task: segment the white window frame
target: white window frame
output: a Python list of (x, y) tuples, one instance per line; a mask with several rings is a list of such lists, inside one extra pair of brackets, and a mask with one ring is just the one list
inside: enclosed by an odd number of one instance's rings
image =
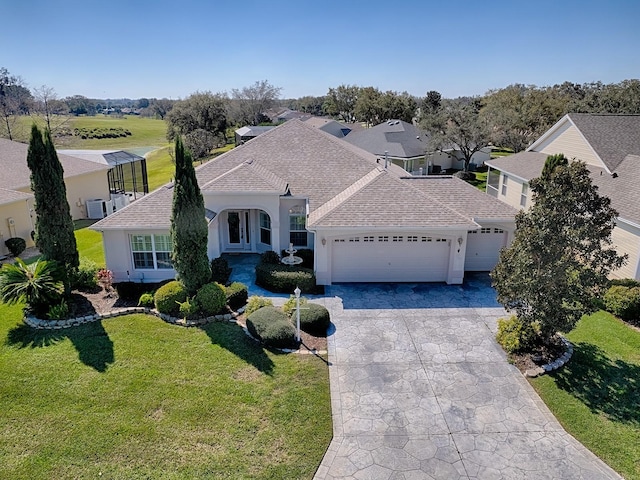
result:
[[(308, 232), (306, 229), (306, 215), (304, 206), (296, 206), (289, 209), (289, 240), (294, 246), (301, 247), (307, 247), (308, 243)], [(304, 237), (304, 242), (299, 241)]]
[[(272, 236), (271, 223), (271, 219), (269, 214), (261, 210), (259, 213), (260, 235), (260, 243), (267, 245), (272, 245)], [(269, 242), (267, 243), (263, 241), (263, 235), (268, 235)]]
[[(132, 234), (130, 237), (130, 246), (133, 269), (138, 270), (169, 270), (173, 269), (171, 261), (172, 245), (171, 236), (168, 234)], [(154, 266), (137, 266), (136, 254), (150, 255), (145, 262), (149, 263), (150, 259)], [(166, 258), (159, 258), (159, 255), (166, 255)], [(140, 243), (141, 241), (143, 249), (139, 249)], [(157, 248), (164, 245), (165, 248)]]
[(528, 196), (529, 186), (527, 182), (524, 182), (522, 185), (521, 195), (520, 202), (520, 206), (525, 207), (526, 207), (527, 200)]
[(503, 174), (503, 178), (501, 190), (501, 194), (504, 196), (508, 195), (507, 194), (508, 180), (509, 177), (505, 174)]

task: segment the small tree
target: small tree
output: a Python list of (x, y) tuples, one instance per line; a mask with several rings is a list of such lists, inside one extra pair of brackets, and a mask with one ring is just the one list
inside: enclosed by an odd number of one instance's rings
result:
[[(36, 227), (35, 241), (44, 259), (57, 261), (65, 272), (79, 267), (79, 258), (69, 204), (67, 200), (63, 169), (58, 158), (49, 130), (45, 130), (44, 139), (37, 126), (33, 124), (27, 159), (28, 165), (31, 171), (31, 188), (35, 196)], [(63, 276), (66, 292), (70, 289), (68, 275)]]
[(514, 311), (521, 322), (539, 327), (541, 343), (547, 343), (558, 333), (571, 331), (582, 316), (596, 310), (593, 299), (602, 295), (608, 284), (607, 277), (611, 270), (618, 268), (624, 263), (625, 257), (619, 256), (611, 246), (611, 235), (617, 213), (611, 206), (609, 198), (600, 196), (589, 178), (589, 172), (584, 163), (576, 161), (568, 165), (552, 157), (543, 177), (529, 182), (535, 204), (526, 212), (522, 211), (516, 217), (516, 232), (514, 240), (508, 248), (502, 250), (499, 261), (491, 275), (498, 294), (498, 300), (507, 310)]
[(192, 159), (189, 151), (184, 149), (181, 138), (177, 136), (175, 146), (175, 161), (176, 169), (171, 222), (171, 236), (173, 244), (172, 259), (173, 265), (189, 295), (194, 295), (200, 287), (209, 282), (211, 273), (207, 251), (207, 245), (208, 227), (205, 216), (204, 201), (198, 185)]

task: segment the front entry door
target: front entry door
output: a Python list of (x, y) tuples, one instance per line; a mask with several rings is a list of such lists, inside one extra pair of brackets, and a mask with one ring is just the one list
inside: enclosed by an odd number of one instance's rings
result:
[(250, 249), (249, 218), (249, 210), (235, 210), (227, 212), (227, 248), (234, 250), (246, 250)]

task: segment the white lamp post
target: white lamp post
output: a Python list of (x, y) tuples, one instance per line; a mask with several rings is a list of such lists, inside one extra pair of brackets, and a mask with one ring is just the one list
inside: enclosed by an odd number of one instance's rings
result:
[(298, 286), (294, 291), (295, 296), (296, 300), (296, 340), (299, 344), (301, 340), (300, 331), (300, 299), (301, 291)]

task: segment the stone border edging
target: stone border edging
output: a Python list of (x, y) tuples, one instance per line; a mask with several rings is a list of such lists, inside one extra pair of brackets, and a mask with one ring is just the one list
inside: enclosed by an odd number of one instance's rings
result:
[(525, 377), (534, 378), (556, 370), (564, 366), (572, 357), (574, 348), (571, 342), (565, 338), (561, 336), (561, 340), (565, 347), (565, 352), (558, 358), (552, 362), (535, 368), (529, 369), (524, 373)]
[[(43, 330), (59, 330), (81, 325), (100, 320), (138, 313), (153, 315), (168, 323), (180, 326), (190, 327), (201, 326), (214, 321), (226, 321), (236, 323), (236, 318), (243, 313), (246, 307), (241, 307), (236, 311), (231, 313), (211, 316), (193, 320), (179, 318), (166, 314), (159, 313), (156, 309), (145, 307), (125, 307), (127, 308), (116, 309), (102, 314), (98, 314), (62, 320), (46, 320), (40, 319), (32, 315), (24, 315), (23, 322), (33, 328)], [(284, 353), (307, 354), (319, 355), (328, 353), (325, 351), (294, 349), (276, 349)], [(260, 344), (260, 341), (252, 336), (245, 326), (241, 326), (245, 334)]]

